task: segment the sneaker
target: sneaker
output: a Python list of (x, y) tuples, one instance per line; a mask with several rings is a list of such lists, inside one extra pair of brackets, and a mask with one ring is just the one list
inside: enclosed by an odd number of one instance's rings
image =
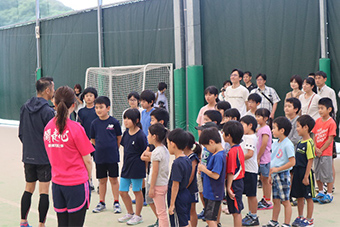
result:
[(132, 200), (132, 204), (136, 204), (136, 200)]
[(262, 188), (262, 183), (259, 179), (258, 182), (257, 186), (258, 188)]
[(121, 207), (119, 203), (115, 203), (113, 206), (114, 210), (115, 215), (116, 214), (121, 213)]
[(204, 219), (204, 207), (203, 210), (198, 214), (197, 215), (198, 219)]
[(91, 192), (95, 190), (95, 188), (93, 184), (92, 180), (91, 178), (89, 183), (91, 184), (89, 184)]
[(291, 206), (297, 206), (297, 200), (290, 199)]
[(217, 227), (222, 227), (222, 225), (223, 224), (219, 223), (218, 222)]
[(301, 222), (304, 220), (303, 218), (299, 217), (297, 217), (292, 224), (292, 227), (300, 227)]
[(225, 206), (225, 207), (221, 209), (223, 213), (227, 214), (228, 216), (230, 213), (228, 209), (228, 206)]
[(317, 201), (321, 204), (331, 203), (333, 199), (333, 196), (331, 196), (327, 194), (325, 195), (324, 196), (324, 197), (318, 200), (320, 201)]
[(312, 218), (310, 221), (306, 219), (304, 219), (300, 224), (301, 227), (307, 226), (310, 227), (314, 227), (314, 221)]
[(104, 204), (100, 202), (99, 202), (97, 206), (94, 208), (92, 212), (94, 213), (98, 213), (101, 212), (106, 209), (106, 208), (105, 204)]
[(242, 219), (242, 226), (258, 226), (259, 224), (259, 220), (257, 215), (255, 218), (253, 217), (249, 214), (247, 214), (245, 218)]
[(147, 206), (148, 205), (144, 200), (143, 205), (143, 206)]
[(27, 221), (23, 223), (21, 221), (20, 226), (21, 227), (33, 227), (29, 225)]
[(262, 226), (264, 227), (279, 227), (279, 223), (272, 220), (271, 220), (265, 225)]
[(128, 219), (127, 224), (129, 225), (136, 225), (143, 222), (142, 216), (134, 215), (133, 216), (129, 221)]
[(130, 220), (130, 218), (131, 220), (134, 215), (135, 214), (127, 214), (129, 213), (126, 214), (122, 217), (118, 219), (118, 222), (123, 223), (124, 223)]
[(283, 227), (291, 227), (291, 225), (290, 224), (286, 224), (284, 223), (280, 226)]
[(151, 225), (147, 226), (150, 227), (158, 227), (158, 218), (155, 223)]
[(261, 200), (262, 202), (262, 207), (258, 207), (258, 210), (268, 210), (273, 208), (273, 204), (269, 201), (267, 201), (263, 199)]
[(263, 208), (264, 207), (263, 202), (264, 204), (265, 200), (263, 197), (258, 203), (258, 209)]
[(326, 195), (325, 194), (319, 193), (314, 197), (316, 198), (313, 198), (313, 202), (319, 202), (319, 200), (324, 199), (322, 198)]

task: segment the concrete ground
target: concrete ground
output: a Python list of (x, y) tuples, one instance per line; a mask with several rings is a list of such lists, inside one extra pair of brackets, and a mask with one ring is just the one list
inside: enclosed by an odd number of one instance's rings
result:
[[(1, 146), (0, 173), (0, 227), (9, 226), (7, 227), (18, 226), (20, 221), (20, 201), (25, 185), (23, 167), (21, 160), (22, 151), (20, 142), (17, 136), (18, 130), (17, 126), (6, 126), (0, 124), (0, 141)], [(109, 188), (106, 196), (107, 210), (101, 213), (95, 214), (91, 212), (98, 202), (98, 195), (95, 191), (92, 194), (90, 209), (87, 213), (85, 225), (89, 227), (104, 226), (126, 226), (126, 224), (118, 223), (117, 219), (124, 214), (114, 214), (112, 206), (113, 200), (113, 196)], [(340, 204), (337, 190), (334, 194), (334, 199), (332, 203), (325, 205), (315, 204), (314, 213), (315, 226), (340, 226)], [(30, 224), (34, 227), (38, 226), (38, 195), (36, 191), (32, 198), (32, 204), (28, 219)], [(138, 226), (147, 226), (155, 222), (155, 218), (150, 207), (144, 207), (142, 211), (144, 222)], [(46, 222), (46, 226), (57, 226), (57, 219), (53, 207), (52, 197), (50, 195), (50, 208)], [(267, 223), (271, 218), (271, 210), (257, 212), (260, 218), (261, 225)], [(233, 226), (232, 216), (228, 215), (222, 214), (221, 220), (222, 226)], [(337, 176), (338, 180), (340, 176), (340, 159), (336, 159), (335, 162)], [(297, 208), (293, 206), (292, 222), (297, 215)], [(247, 203), (245, 196), (244, 199), (245, 208), (242, 212), (243, 217), (248, 210), (246, 205)], [(335, 184), (336, 189), (340, 191), (340, 179)], [(207, 225), (204, 221), (199, 221), (198, 226), (202, 227)], [(282, 223), (283, 219), (283, 208), (278, 222)], [(202, 210), (202, 205), (199, 203), (196, 208), (198, 212)], [(258, 190), (258, 198), (261, 198), (262, 190)], [(122, 202), (121, 203), (124, 212), (126, 211)], [(99, 185), (95, 179), (95, 185)]]

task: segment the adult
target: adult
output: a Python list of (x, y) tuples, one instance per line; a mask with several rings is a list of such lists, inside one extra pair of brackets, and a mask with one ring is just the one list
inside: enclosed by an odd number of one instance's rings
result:
[(57, 89), (55, 96), (55, 102), (57, 109), (57, 115), (46, 125), (43, 138), (45, 146), (52, 168), (52, 189), (54, 208), (57, 213), (58, 226), (83, 226), (87, 208), (88, 210), (90, 194), (89, 181), (92, 171), (92, 162), (90, 154), (94, 149), (87, 136), (82, 126), (69, 118), (70, 114), (74, 111), (76, 99), (73, 91), (70, 87), (64, 86)]
[(327, 80), (327, 75), (326, 73), (322, 71), (319, 71), (315, 73), (315, 83), (317, 87), (317, 94), (322, 98), (327, 97), (331, 99), (334, 107), (334, 113), (336, 116), (337, 112), (337, 105), (336, 94), (334, 90), (325, 84)]
[(266, 86), (266, 81), (267, 77), (266, 74), (261, 74), (261, 73), (256, 76), (256, 81), (258, 88), (251, 91), (251, 93), (255, 93), (259, 94), (262, 98), (261, 104), (257, 107), (260, 108), (265, 108), (269, 110), (270, 112), (270, 118), (274, 120), (274, 118), (278, 103), (279, 102), (281, 101), (277, 93), (273, 88)]
[(250, 80), (252, 80), (252, 76), (251, 72), (247, 71), (245, 73), (244, 71), (243, 80), (244, 84), (245, 82), (245, 87), (248, 89), (249, 93), (254, 89), (258, 88), (257, 87), (256, 84), (255, 84)]
[(237, 69), (233, 69), (230, 76), (230, 79), (232, 83), (232, 86), (228, 87), (227, 88), (225, 92), (225, 101), (229, 102), (232, 108), (235, 108), (239, 110), (241, 116), (245, 115), (247, 111), (248, 101), (249, 91), (243, 86), (240, 83), (243, 77), (243, 73), (241, 70)]
[(23, 145), (23, 152), (22, 161), (24, 164), (25, 176), (26, 184), (24, 192), (21, 199), (21, 221), (20, 226), (29, 226), (27, 220), (27, 219), (31, 204), (31, 198), (36, 186), (36, 181), (39, 181), (39, 192), (40, 196), (38, 209), (39, 211), (39, 227), (45, 226), (45, 221), (49, 206), (49, 186), (51, 178), (51, 167), (44, 145), (43, 138), (44, 128), (47, 124), (54, 116), (54, 109), (49, 106), (48, 100), (51, 100), (54, 94), (54, 85), (53, 78), (47, 77), (43, 77), (37, 81), (35, 85), (36, 87), (37, 96), (30, 99), (22, 106), (20, 112), (19, 137)]
[(290, 79), (290, 86), (292, 89), (292, 91), (288, 92), (286, 95), (285, 100), (289, 98), (295, 98), (299, 99), (300, 95), (304, 93), (303, 92), (302, 90), (301, 92), (303, 80), (302, 79), (299, 75), (293, 75)]
[(314, 92), (313, 90), (315, 87), (315, 82), (313, 78), (309, 77), (303, 80), (303, 88), (304, 92), (305, 93), (300, 95), (299, 99), (301, 103), (301, 114), (307, 114), (311, 116), (314, 120), (318, 119), (320, 116), (318, 110), (318, 101), (319, 101), (321, 97)]
[(81, 100), (82, 88), (80, 84), (76, 84), (74, 87), (74, 91), (76, 99), (76, 107), (74, 111), (73, 112), (73, 116), (75, 120), (77, 119), (77, 115), (80, 108), (81, 109), (83, 106), (83, 101)]

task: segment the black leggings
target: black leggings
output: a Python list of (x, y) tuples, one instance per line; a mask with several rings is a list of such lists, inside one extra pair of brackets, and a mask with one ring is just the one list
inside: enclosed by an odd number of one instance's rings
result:
[(86, 212), (87, 208), (87, 204), (85, 204), (83, 208), (80, 210), (76, 212), (72, 213), (65, 212), (63, 213), (57, 213), (58, 223), (58, 227), (65, 227), (70, 226), (74, 227), (83, 226), (85, 219)]

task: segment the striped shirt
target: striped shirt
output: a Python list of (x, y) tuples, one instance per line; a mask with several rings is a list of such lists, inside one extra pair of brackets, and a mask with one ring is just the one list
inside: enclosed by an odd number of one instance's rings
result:
[(269, 110), (271, 113), (273, 106), (270, 102), (262, 93), (263, 93), (271, 100), (273, 104), (280, 102), (281, 100), (278, 95), (276, 91), (273, 88), (265, 86), (264, 90), (260, 90), (260, 88), (254, 89), (250, 92), (253, 93), (255, 93), (261, 96), (262, 100), (258, 108), (265, 108)]

